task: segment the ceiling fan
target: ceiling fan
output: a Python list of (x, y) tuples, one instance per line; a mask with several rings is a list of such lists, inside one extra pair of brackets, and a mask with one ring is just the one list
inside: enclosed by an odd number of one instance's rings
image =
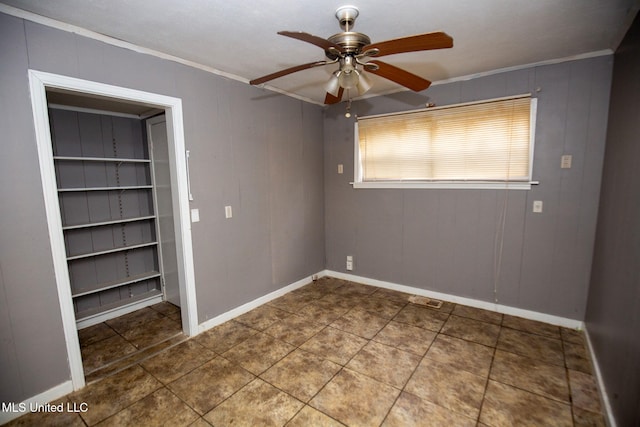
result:
[(269, 81), (298, 71), (331, 64), (339, 64), (339, 69), (334, 72), (326, 86), (325, 104), (339, 103), (345, 89), (350, 90), (355, 89), (360, 96), (372, 86), (364, 71), (369, 72), (397, 83), (414, 91), (423, 91), (431, 85), (430, 81), (390, 64), (374, 59), (382, 56), (401, 53), (447, 48), (453, 47), (453, 39), (444, 32), (434, 32), (394, 39), (371, 44), (370, 38), (365, 34), (351, 31), (359, 12), (356, 6), (340, 6), (336, 11), (335, 15), (344, 31), (326, 39), (303, 32), (280, 31), (278, 34), (310, 43), (323, 49), (328, 60), (316, 61), (288, 68), (250, 81), (250, 85), (259, 85)]

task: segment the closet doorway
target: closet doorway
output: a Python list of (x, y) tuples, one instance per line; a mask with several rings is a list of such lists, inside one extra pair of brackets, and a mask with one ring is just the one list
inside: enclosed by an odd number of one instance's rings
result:
[[(156, 327), (165, 334), (172, 332), (170, 326), (188, 336), (198, 333), (190, 227), (188, 178), (182, 126), (181, 103), (179, 99), (35, 71), (29, 71), (35, 125), (48, 225), (73, 386), (75, 390), (85, 385), (85, 373), (78, 335), (90, 328), (99, 329), (103, 325), (113, 333), (130, 321), (143, 323), (152, 317), (166, 323)], [(150, 339), (138, 336), (138, 344), (131, 342), (123, 345), (144, 346)], [(111, 340), (121, 340), (127, 334), (118, 332)]]

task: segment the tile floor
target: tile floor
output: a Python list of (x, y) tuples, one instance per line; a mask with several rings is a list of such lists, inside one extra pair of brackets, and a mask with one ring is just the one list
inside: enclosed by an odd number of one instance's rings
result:
[(90, 383), (105, 377), (134, 364), (186, 339), (182, 332), (180, 313), (180, 308), (165, 301), (78, 331), (86, 383)]
[(583, 335), (577, 331), (446, 302), (437, 310), (409, 303), (407, 294), (325, 277), (188, 340), (178, 341), (158, 353), (61, 399), (58, 403), (87, 404), (87, 413), (29, 414), (14, 421), (13, 425), (93, 425), (306, 426), (605, 426), (604, 419)]

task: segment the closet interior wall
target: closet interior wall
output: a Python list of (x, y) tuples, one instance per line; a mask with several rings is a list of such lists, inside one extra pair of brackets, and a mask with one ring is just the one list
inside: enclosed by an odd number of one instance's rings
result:
[(49, 115), (59, 201), (74, 308), (79, 328), (98, 322), (92, 320), (118, 316), (121, 309), (148, 305), (162, 300), (162, 271), (158, 258), (159, 242), (154, 209), (153, 172), (143, 121), (136, 118), (99, 114), (50, 107)]

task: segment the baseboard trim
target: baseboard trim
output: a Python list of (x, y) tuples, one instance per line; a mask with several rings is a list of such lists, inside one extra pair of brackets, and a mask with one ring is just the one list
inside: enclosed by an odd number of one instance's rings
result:
[[(58, 399), (72, 392), (73, 390), (73, 384), (71, 380), (68, 380), (46, 391), (14, 405), (12, 410), (8, 411), (4, 410), (0, 411), (0, 426), (30, 412), (31, 405), (39, 405), (48, 403)], [(8, 403), (3, 401), (3, 405)]]
[(325, 276), (324, 272), (320, 272), (309, 276), (307, 276), (295, 282), (277, 290), (219, 315), (204, 322), (199, 325), (199, 333), (203, 332), (241, 315), (287, 293), (299, 288), (311, 282), (316, 278)]
[(322, 275), (326, 275), (367, 285), (375, 286), (407, 293), (469, 306), (538, 321), (574, 329), (583, 329), (585, 324), (581, 321), (514, 307), (438, 292), (423, 289), (375, 279), (329, 270), (324, 270)]
[(604, 407), (605, 415), (608, 427), (617, 427), (617, 425), (605, 385), (603, 376), (602, 375), (593, 346), (590, 334), (587, 328), (585, 326), (585, 334), (589, 353), (591, 357), (592, 365), (600, 394), (601, 403)]

